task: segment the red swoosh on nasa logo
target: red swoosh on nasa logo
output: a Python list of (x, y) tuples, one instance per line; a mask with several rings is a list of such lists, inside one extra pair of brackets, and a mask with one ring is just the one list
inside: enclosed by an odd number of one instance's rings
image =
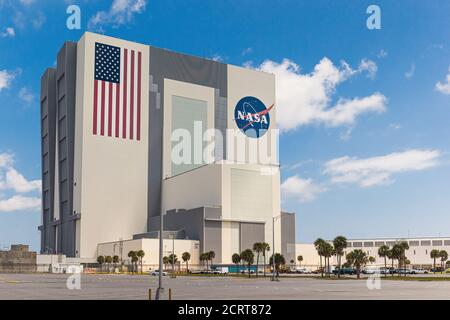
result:
[[(267, 114), (274, 106), (274, 104), (273, 104), (268, 108), (266, 108), (266, 109), (256, 113), (252, 114), (250, 114), (250, 116), (263, 115)], [(242, 128), (242, 130), (243, 130), (250, 125), (256, 121), (254, 120), (255, 121), (251, 121)]]

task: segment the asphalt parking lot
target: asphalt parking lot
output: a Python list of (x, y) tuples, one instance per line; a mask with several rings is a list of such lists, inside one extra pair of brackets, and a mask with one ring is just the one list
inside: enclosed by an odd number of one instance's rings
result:
[[(371, 285), (372, 289), (368, 288), (366, 280), (324, 280), (307, 277), (293, 278), (284, 278), (277, 282), (271, 282), (270, 278), (218, 277), (207, 277), (180, 276), (176, 278), (164, 277), (164, 287), (172, 289), (173, 299), (192, 299), (196, 300), (213, 299), (253, 299), (257, 300), (272, 299), (450, 299), (450, 281), (405, 281), (383, 280), (379, 282), (380, 288), (376, 289), (377, 285)], [(70, 275), (66, 274), (0, 274), (0, 299), (148, 299), (148, 289), (156, 290), (158, 278), (147, 275), (96, 275), (82, 274), (80, 280), (80, 289), (67, 290), (66, 281)]]

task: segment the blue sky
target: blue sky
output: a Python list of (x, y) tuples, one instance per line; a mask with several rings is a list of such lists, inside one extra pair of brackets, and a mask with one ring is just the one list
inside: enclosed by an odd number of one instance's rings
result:
[[(65, 40), (77, 41), (85, 30), (100, 31), (106, 34), (173, 50), (273, 72), (277, 75), (277, 110), (282, 131), (280, 142), (280, 160), (282, 167), (283, 208), (297, 212), (297, 241), (308, 242), (318, 237), (331, 238), (340, 233), (348, 237), (419, 236), (450, 236), (450, 69), (450, 1), (340, 1), (172, 0), (58, 1), (0, 0), (0, 247), (15, 243), (30, 243), (35, 250), (40, 246), (37, 226), (40, 222), (38, 181), (40, 177), (39, 100), (40, 77), (45, 68), (55, 64), (56, 54)], [(66, 29), (66, 8), (71, 3), (81, 7), (81, 30)], [(381, 30), (370, 30), (366, 27), (367, 7), (375, 3), (381, 8)]]

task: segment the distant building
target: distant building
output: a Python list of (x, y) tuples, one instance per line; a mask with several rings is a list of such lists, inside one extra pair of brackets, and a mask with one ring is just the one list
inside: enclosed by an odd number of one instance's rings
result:
[[(345, 262), (345, 255), (355, 249), (360, 249), (366, 252), (367, 255), (376, 258), (376, 262), (370, 265), (384, 266), (384, 258), (378, 257), (378, 249), (383, 245), (391, 247), (396, 243), (402, 241), (408, 242), (410, 248), (406, 252), (406, 257), (411, 263), (411, 267), (420, 267), (429, 268), (433, 266), (433, 260), (430, 256), (430, 252), (434, 249), (447, 251), (450, 255), (450, 237), (417, 237), (413, 238), (382, 238), (360, 239), (348, 239), (347, 247), (344, 251), (342, 262)], [(320, 259), (313, 244), (307, 243), (296, 243), (296, 255), (303, 255), (303, 260), (302, 265), (317, 269), (320, 263)], [(336, 265), (337, 261), (334, 255), (330, 260), (330, 264)], [(440, 266), (440, 259), (437, 258), (436, 265)], [(387, 259), (389, 267), (391, 265), (391, 261)], [(397, 267), (397, 261), (395, 261), (393, 266)], [(300, 263), (296, 260), (296, 264)], [(327, 240), (331, 243), (333, 241)]]
[(36, 271), (36, 252), (29, 251), (29, 245), (16, 244), (11, 246), (10, 250), (6, 251), (0, 251), (0, 272), (31, 272)]

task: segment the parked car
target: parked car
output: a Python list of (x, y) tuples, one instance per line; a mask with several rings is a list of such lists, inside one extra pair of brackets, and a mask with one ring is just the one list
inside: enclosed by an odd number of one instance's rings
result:
[(365, 267), (362, 269), (362, 273), (365, 274), (371, 274), (380, 273), (380, 268), (378, 267), (368, 266), (370, 267)]
[(411, 270), (411, 274), (428, 274), (428, 271), (422, 268), (415, 268)]
[(213, 274), (224, 274), (224, 275), (228, 274), (228, 267), (217, 267), (212, 270), (213, 272)]
[[(150, 271), (150, 275), (155, 276), (159, 276), (160, 272), (159, 270), (152, 270), (154, 271)], [(163, 271), (162, 274), (162, 276), (167, 276), (167, 273)]]
[(295, 273), (302, 274), (311, 274), (311, 270), (310, 270), (305, 267), (299, 267), (295, 269)]
[(393, 274), (395, 273), (395, 269), (393, 268), (388, 267), (390, 268), (381, 267), (383, 268), (380, 268), (380, 274)]
[[(342, 275), (352, 275), (356, 274), (356, 270), (352, 268), (342, 268), (339, 270), (339, 274)], [(331, 272), (336, 275), (338, 274), (338, 269), (335, 269)]]
[(397, 269), (397, 273), (400, 274), (412, 274), (412, 269), (404, 268), (399, 268), (401, 269)]
[(433, 268), (429, 271), (431, 272), (443, 272), (444, 270), (444, 269), (440, 267), (436, 267), (435, 269)]

